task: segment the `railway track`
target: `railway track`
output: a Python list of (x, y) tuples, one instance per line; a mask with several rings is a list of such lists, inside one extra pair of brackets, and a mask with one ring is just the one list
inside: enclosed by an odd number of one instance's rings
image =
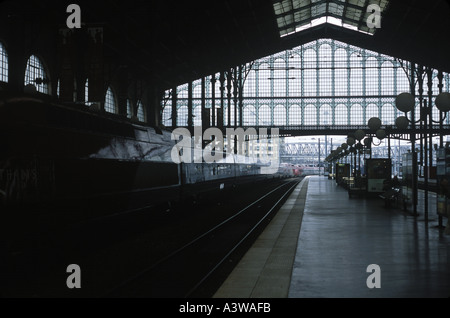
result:
[(214, 290), (214, 282), (208, 286), (208, 281), (213, 280), (220, 268), (232, 259), (234, 253), (238, 255), (244, 251), (246, 246), (262, 231), (266, 224), (288, 196), (299, 183), (299, 179), (287, 181), (252, 202), (222, 222), (196, 238), (140, 272), (132, 276), (107, 292), (105, 296), (112, 297), (150, 297), (154, 298), (191, 297), (209, 297)]
[[(235, 260), (239, 252), (245, 251), (246, 246), (269, 221), (272, 214), (301, 179), (278, 179), (256, 180), (251, 183), (240, 185), (234, 189), (212, 197), (204, 199), (191, 206), (183, 205), (171, 209), (134, 211), (117, 215), (116, 217), (95, 219), (84, 226), (77, 226), (74, 231), (67, 231), (47, 237), (45, 246), (37, 242), (32, 249), (17, 254), (1, 269), (6, 281), (2, 282), (4, 287), (0, 294), (7, 297), (188, 297), (204, 296), (211, 292), (217, 279), (217, 273), (225, 267), (231, 265), (229, 255)], [(77, 264), (81, 267), (82, 289), (68, 289), (66, 285), (67, 274), (66, 267), (70, 264)], [(208, 285), (213, 280), (212, 287)]]

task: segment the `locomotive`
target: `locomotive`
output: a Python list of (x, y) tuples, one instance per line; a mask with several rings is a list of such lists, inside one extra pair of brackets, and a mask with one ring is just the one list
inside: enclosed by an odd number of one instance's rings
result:
[(174, 145), (170, 131), (151, 127), (116, 115), (100, 112), (93, 107), (77, 104), (60, 104), (44, 97), (24, 94), (19, 96), (0, 96), (0, 204), (4, 226), (3, 233), (9, 236), (19, 235), (18, 227), (23, 232), (33, 229), (44, 231), (48, 228), (139, 209), (178, 202), (214, 191), (220, 191), (244, 182), (253, 182), (266, 178), (294, 176), (294, 170), (282, 167), (274, 174), (263, 174), (264, 165), (259, 162), (241, 160), (235, 155), (222, 162), (210, 163), (174, 163), (170, 155)]

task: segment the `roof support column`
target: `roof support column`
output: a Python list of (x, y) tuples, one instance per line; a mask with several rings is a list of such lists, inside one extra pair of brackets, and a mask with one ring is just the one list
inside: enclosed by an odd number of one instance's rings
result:
[(216, 103), (215, 97), (216, 97), (215, 95), (216, 75), (214, 74), (212, 74), (211, 79), (211, 110), (212, 122), (211, 124), (214, 128), (216, 125), (216, 110), (215, 101)]
[[(438, 73), (437, 78), (438, 76), (438, 94), (441, 94), (443, 91), (443, 72), (439, 70)], [(443, 113), (441, 110), (439, 114), (440, 132), (442, 132), (443, 128)], [(440, 143), (440, 147), (443, 147), (443, 134), (441, 133), (439, 137)]]
[(244, 90), (243, 83), (243, 68), (241, 64), (239, 67), (239, 76), (238, 80), (239, 86), (239, 97), (238, 95), (239, 103), (239, 127), (243, 127), (243, 88)]
[[(411, 125), (412, 125), (410, 138), (411, 139), (412, 164), (413, 172), (412, 181), (413, 203), (413, 213), (416, 217), (417, 215), (418, 191), (417, 187), (418, 179), (417, 155), (415, 147), (416, 138), (415, 115), (415, 106), (411, 113)], [(410, 90), (411, 94), (415, 97), (415, 71), (416, 71), (414, 63), (410, 63), (411, 67), (410, 72)]]
[(73, 67), (76, 51), (72, 31), (73, 30), (67, 29), (60, 30), (59, 45), (60, 63), (59, 67), (60, 81), (60, 92), (59, 97), (60, 101), (65, 102), (74, 102), (74, 76)]
[(188, 86), (188, 115), (187, 124), (189, 128), (192, 128), (193, 126), (193, 98), (192, 85), (192, 81), (189, 81)]
[(106, 91), (105, 78), (104, 74), (103, 47), (103, 28), (99, 27), (94, 27), (92, 28), (88, 28), (89, 38), (88, 50), (90, 58), (88, 62), (89, 64), (88, 75), (89, 81), (88, 100), (91, 102), (100, 103), (103, 110), (104, 106)]
[(234, 88), (233, 87), (234, 105), (234, 127), (238, 126), (237, 125), (238, 119), (238, 96), (239, 86), (240, 84), (238, 78), (238, 71), (236, 66), (233, 70)]
[(206, 81), (205, 77), (202, 77), (201, 82), (201, 113), (202, 119), (201, 117), (202, 127), (203, 131), (209, 128), (210, 126), (210, 116), (209, 109), (206, 108)]
[[(159, 89), (155, 86), (151, 86), (148, 90), (147, 95), (147, 99), (148, 101), (146, 105), (147, 121), (148, 124), (153, 127), (159, 127), (160, 125), (160, 118), (159, 114), (161, 113), (161, 99), (163, 95), (159, 93)], [(136, 110), (138, 109), (134, 110), (133, 109), (133, 113), (138, 111)]]
[(174, 129), (177, 125), (177, 87), (173, 87), (172, 90), (172, 117), (172, 126)]
[[(128, 89), (128, 75), (126, 69), (122, 68), (119, 70), (118, 83), (118, 92), (117, 96), (118, 102), (118, 114), (121, 115), (125, 118), (127, 117), (127, 111)], [(136, 115), (136, 108), (135, 110), (136, 100), (134, 99), (130, 99), (131, 109), (132, 113), (131, 114), (131, 118)], [(133, 86), (134, 90), (136, 90), (136, 83), (134, 83)]]
[(219, 129), (222, 129), (224, 124), (224, 120), (223, 115), (224, 108), (225, 88), (225, 75), (223, 71), (221, 72), (220, 73), (220, 107), (217, 112), (217, 125)]
[(231, 71), (228, 71), (227, 74), (227, 112), (228, 116), (227, 121), (227, 126), (230, 127), (231, 127), (231, 94), (232, 96), (231, 89), (232, 88), (231, 81)]

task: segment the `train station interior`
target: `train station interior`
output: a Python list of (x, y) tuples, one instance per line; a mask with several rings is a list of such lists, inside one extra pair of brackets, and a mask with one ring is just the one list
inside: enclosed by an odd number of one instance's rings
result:
[[(204, 0), (182, 1), (111, 0), (107, 1), (5, 0), (0, 3), (0, 298), (159, 298), (224, 300), (231, 299), (265, 299), (268, 303), (238, 310), (260, 312), (270, 310), (270, 299), (339, 298), (450, 298), (450, 0)], [(176, 311), (190, 311), (187, 305)], [(193, 306), (191, 312), (205, 309)]]

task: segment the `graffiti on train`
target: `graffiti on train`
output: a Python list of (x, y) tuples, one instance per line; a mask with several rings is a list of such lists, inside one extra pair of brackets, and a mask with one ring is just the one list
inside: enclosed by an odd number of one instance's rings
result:
[(5, 203), (18, 201), (34, 195), (36, 191), (38, 181), (37, 170), (33, 161), (22, 162), (5, 161), (7, 162), (0, 162), (0, 202)]

